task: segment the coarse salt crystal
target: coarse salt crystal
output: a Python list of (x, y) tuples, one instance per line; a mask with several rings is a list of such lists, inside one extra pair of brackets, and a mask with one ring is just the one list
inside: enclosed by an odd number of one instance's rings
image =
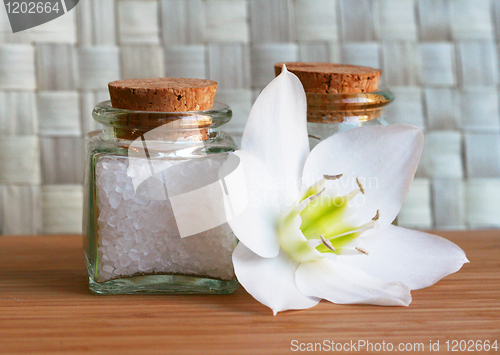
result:
[[(167, 200), (151, 200), (152, 196), (143, 191), (135, 192), (132, 178), (143, 177), (151, 173), (147, 159), (107, 156), (98, 159), (96, 166), (97, 198), (99, 230), (98, 248), (100, 255), (97, 266), (97, 280), (101, 282), (122, 276), (129, 276), (139, 273), (189, 274), (227, 280), (234, 278), (231, 256), (236, 240), (227, 223), (206, 232), (180, 239), (171, 205)], [(204, 169), (213, 170), (214, 162), (204, 161), (195, 169), (193, 164), (188, 164), (186, 169), (180, 171), (182, 177), (174, 188), (182, 190), (183, 186), (189, 186), (189, 179), (204, 173)], [(154, 160), (155, 172), (167, 168), (173, 163), (165, 160)], [(131, 159), (135, 159), (132, 169), (128, 169)]]

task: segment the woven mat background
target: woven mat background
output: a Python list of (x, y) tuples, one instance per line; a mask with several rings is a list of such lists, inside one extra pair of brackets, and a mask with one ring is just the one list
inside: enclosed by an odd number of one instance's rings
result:
[(218, 100), (229, 104), (234, 109), (234, 118), (225, 130), (239, 137), (255, 96), (273, 77), (273, 63), (280, 61), (329, 61), (383, 68), (383, 85), (392, 89), (398, 99), (388, 108), (388, 121), (414, 124), (425, 130), (426, 138), (424, 154), (414, 183), (399, 218), (399, 225), (422, 228), (471, 228), (500, 227), (500, 152), (499, 79), (500, 1), (480, 0), (141, 0), (82, 0), (74, 10), (55, 20), (30, 30), (12, 35), (5, 10), (0, 8), (0, 234), (77, 233), (81, 232), (84, 134), (99, 127), (90, 116), (96, 102), (108, 99), (107, 82), (121, 78), (171, 76), (209, 78), (219, 82)]

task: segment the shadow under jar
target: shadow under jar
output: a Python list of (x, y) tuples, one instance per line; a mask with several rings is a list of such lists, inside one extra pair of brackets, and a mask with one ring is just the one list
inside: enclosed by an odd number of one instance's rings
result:
[(222, 215), (223, 203), (220, 199), (220, 175), (223, 170), (230, 174), (232, 165), (227, 166), (236, 148), (234, 141), (219, 128), (231, 119), (230, 107), (217, 102), (209, 110), (186, 112), (162, 112), (140, 111), (113, 108), (108, 100), (97, 105), (93, 112), (94, 119), (103, 124), (103, 132), (91, 132), (87, 137), (84, 220), (84, 249), (90, 289), (98, 294), (143, 293), (232, 293), (238, 286), (231, 259), (237, 240)]

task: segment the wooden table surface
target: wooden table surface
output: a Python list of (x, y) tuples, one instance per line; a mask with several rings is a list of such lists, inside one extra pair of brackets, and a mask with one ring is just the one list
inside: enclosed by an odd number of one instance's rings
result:
[[(241, 288), (231, 295), (133, 295), (99, 296), (89, 293), (85, 276), (81, 236), (60, 236), (0, 237), (0, 354), (52, 353), (63, 354), (95, 353), (114, 354), (288, 354), (300, 349), (307, 349), (308, 343), (322, 343), (322, 351), (326, 352), (331, 343), (348, 343), (350, 353), (388, 353), (377, 349), (392, 344), (395, 350), (402, 344), (406, 348), (425, 346), (421, 354), (430, 353), (429, 346), (439, 341), (440, 353), (451, 353), (452, 341), (500, 341), (500, 231), (477, 232), (439, 232), (463, 248), (471, 262), (459, 271), (429, 288), (412, 292), (414, 302), (408, 307), (353, 306), (337, 305), (323, 301), (313, 309), (280, 313), (273, 318), (271, 311), (257, 302)], [(355, 344), (366, 346), (350, 348), (351, 341)], [(446, 340), (451, 346), (448, 352)]]

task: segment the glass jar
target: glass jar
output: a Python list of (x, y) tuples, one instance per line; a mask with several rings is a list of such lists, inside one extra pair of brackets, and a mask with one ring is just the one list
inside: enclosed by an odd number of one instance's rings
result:
[(383, 108), (394, 100), (394, 95), (388, 90), (376, 91), (378, 92), (346, 93), (337, 94), (329, 93), (314, 93), (306, 92), (307, 104), (307, 108), (308, 132), (311, 149), (321, 141), (338, 132), (358, 127), (370, 125), (387, 125), (384, 116)]
[[(395, 99), (394, 94), (388, 90), (380, 90), (382, 91), (357, 93), (341, 93), (337, 94), (329, 93), (310, 93), (306, 92), (307, 106), (307, 122), (310, 148), (315, 147), (318, 143), (336, 133), (359, 127), (371, 125), (387, 125), (383, 109)], [(392, 223), (397, 226), (397, 217)]]
[(225, 185), (220, 182), (234, 171), (233, 153), (237, 146), (228, 134), (220, 131), (220, 126), (232, 119), (229, 106), (216, 102), (211, 110), (190, 112), (164, 112), (136, 111), (113, 108), (107, 100), (97, 105), (93, 112), (94, 119), (103, 124), (103, 130), (89, 133), (86, 142), (87, 149), (85, 181), (84, 230), (84, 248), (90, 288), (93, 292), (101, 294), (140, 293), (232, 293), (238, 286), (231, 259), (237, 240), (226, 222), (223, 203)]

